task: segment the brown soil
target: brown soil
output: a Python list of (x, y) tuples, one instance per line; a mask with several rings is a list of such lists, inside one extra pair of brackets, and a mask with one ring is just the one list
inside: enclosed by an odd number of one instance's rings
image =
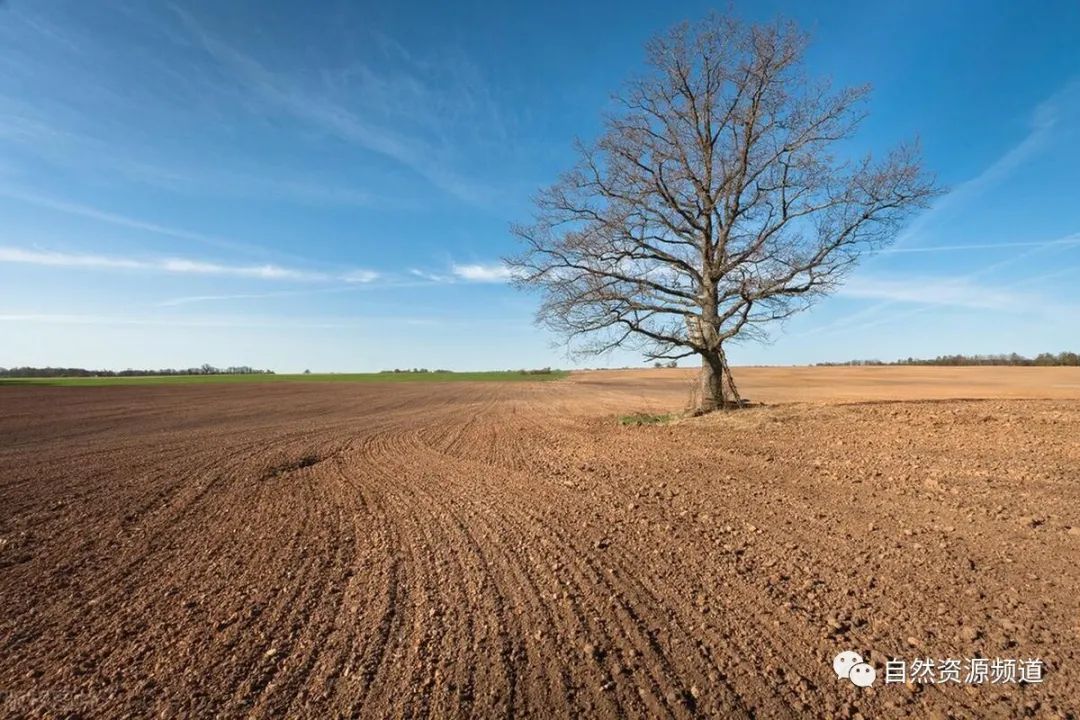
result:
[[(274, 384), (88, 388), (0, 387), (0, 715), (18, 717), (581, 717), (1074, 717), (1080, 697), (1080, 370), (1025, 374), (1020, 370), (743, 370), (737, 376), (753, 401), (815, 400), (643, 427), (620, 427), (616, 414), (678, 408), (689, 378), (681, 371), (580, 373), (563, 382), (507, 384)], [(1041, 657), (1047, 668), (1041, 685), (884, 686), (880, 668), (891, 657)], [(834, 676), (831, 657), (853, 648), (878, 666), (879, 683), (864, 690)], [(837, 404), (855, 394), (874, 403)], [(930, 400), (997, 395), (991, 400)], [(1058, 399), (1001, 399), (1015, 394)]]

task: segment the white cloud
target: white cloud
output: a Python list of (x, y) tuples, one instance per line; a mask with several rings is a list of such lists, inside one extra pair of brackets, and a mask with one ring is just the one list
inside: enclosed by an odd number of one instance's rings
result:
[[(76, 325), (136, 326), (187, 327), (263, 328), (278, 330), (282, 328), (323, 329), (357, 329), (370, 328), (376, 323), (390, 323), (394, 325), (427, 325), (433, 322), (430, 318), (357, 316), (284, 318), (271, 316), (230, 316), (226, 315), (200, 316), (151, 315), (135, 316), (48, 313), (0, 313), (0, 323), (18, 323)], [(445, 320), (440, 320), (439, 324), (446, 324)]]
[[(101, 173), (103, 169), (142, 184), (150, 184), (172, 191), (189, 194), (215, 196), (226, 195), (260, 198), (271, 196), (306, 205), (395, 208), (410, 207), (411, 201), (347, 186), (324, 182), (315, 177), (276, 176), (249, 167), (232, 170), (225, 168), (142, 159), (146, 152), (126, 147), (119, 141), (104, 141), (84, 130), (77, 132), (60, 127), (0, 94), (0, 142), (7, 142), (50, 163), (80, 172)], [(5, 195), (70, 212), (90, 215), (94, 210), (5, 191)], [(179, 233), (191, 236), (197, 234), (119, 218), (125, 224), (171, 235)], [(115, 222), (119, 216), (98, 213), (100, 219)]]
[(142, 231), (182, 240), (187, 240), (250, 254), (254, 253), (265, 254), (260, 248), (178, 228), (170, 227), (102, 210), (92, 207), (69, 202), (5, 187), (0, 187), (0, 197), (4, 197), (60, 212), (87, 218), (125, 228)]
[(1051, 96), (1035, 107), (1031, 114), (1027, 134), (975, 177), (958, 184), (915, 219), (896, 239), (896, 246), (904, 245), (919, 237), (941, 214), (980, 196), (984, 191), (998, 183), (1031, 158), (1046, 149), (1056, 129), (1061, 126), (1065, 107), (1075, 103), (1080, 91), (1080, 80), (1073, 80), (1066, 84)]
[(79, 254), (0, 247), (0, 263), (13, 263), (45, 266), (102, 269), (118, 269), (157, 272), (176, 274), (215, 275), (277, 280), (320, 280), (331, 279), (326, 273), (311, 272), (267, 264), (259, 265), (230, 265), (182, 258), (140, 259), (84, 254)]
[(516, 273), (510, 268), (503, 264), (481, 264), (453, 264), (451, 269), (454, 276), (463, 280), (474, 282), (505, 282), (515, 277)]
[[(1032, 157), (1045, 150), (1059, 128), (1069, 124), (1060, 120), (1070, 107), (1074, 113), (1080, 93), (1080, 80), (1072, 80), (1032, 110), (1029, 122), (1029, 131), (1021, 141), (1007, 150), (977, 176), (957, 185), (919, 216), (897, 236), (895, 243), (882, 254), (960, 251), (987, 249), (976, 245), (967, 246), (907, 247), (939, 219), (941, 214), (979, 197), (985, 190), (998, 183)], [(1012, 257), (979, 267), (963, 276), (965, 280), (972, 280), (1016, 264), (1019, 260), (1041, 253), (1075, 245), (1079, 236), (1075, 233), (1065, 237), (1043, 242), (1006, 242), (995, 244), (993, 248), (1022, 247), (1030, 248)], [(882, 302), (799, 334), (803, 336), (871, 327), (888, 321), (891, 316), (858, 325), (854, 324), (881, 314), (897, 301), (885, 298)]]
[(897, 248), (888, 248), (880, 252), (884, 254), (928, 253), (979, 250), (989, 250), (1024, 247), (1047, 248), (1058, 246), (1065, 246), (1080, 245), (1080, 233), (1075, 234), (1052, 240), (1032, 241), (1010, 241), (995, 243), (977, 243), (971, 244)]
[[(362, 101), (366, 96), (376, 102), (374, 107), (359, 108), (324, 93), (313, 93), (309, 85), (274, 71), (204, 28), (192, 15), (177, 7), (171, 6), (187, 32), (205, 51), (269, 109), (278, 110), (346, 142), (391, 159), (412, 170), (452, 196), (476, 204), (483, 204), (491, 193), (491, 189), (467, 179), (453, 169), (448, 158), (454, 146), (445, 141), (443, 124), (460, 108), (448, 107), (446, 103), (474, 101), (467, 90), (479, 80), (468, 77), (469, 83), (442, 89), (413, 77), (382, 79), (361, 67), (354, 80), (361, 83), (364, 92), (354, 94)], [(435, 125), (427, 133), (407, 132), (406, 126), (418, 123)], [(480, 117), (497, 130), (496, 117), (488, 107), (488, 115)], [(377, 111), (391, 114), (390, 118), (380, 118)]]
[(408, 273), (410, 274), (428, 281), (437, 283), (452, 282), (452, 278), (442, 275), (414, 268), (409, 268)]
[(856, 277), (850, 278), (836, 293), (844, 297), (883, 300), (894, 303), (949, 306), (982, 309), (1027, 309), (1039, 304), (1039, 299), (1034, 296), (1015, 292), (1002, 288), (977, 284), (966, 278), (914, 277)]
[[(112, 269), (185, 275), (206, 275), (289, 281), (339, 281), (351, 285), (372, 283), (382, 277), (381, 273), (366, 269), (357, 269), (341, 274), (304, 270), (269, 264), (247, 265), (236, 265), (186, 258), (168, 258), (144, 259), (36, 250), (8, 247), (0, 247), (0, 263), (108, 270)], [(166, 304), (171, 304), (238, 297), (261, 297), (265, 295), (201, 296), (193, 298), (181, 298)]]
[(0, 262), (69, 267), (117, 268), (136, 269), (142, 266), (140, 262), (132, 260), (90, 255), (80, 255), (43, 251), (31, 251), (14, 248), (0, 248)]
[(158, 307), (168, 307), (184, 305), (195, 303), (214, 302), (254, 299), (260, 299), (291, 295), (291, 293), (270, 292), (272, 293), (255, 293), (208, 295), (179, 297), (170, 299), (157, 303)]
[(345, 274), (342, 278), (345, 282), (352, 283), (370, 283), (380, 278), (380, 274), (374, 271), (365, 269), (358, 269)]

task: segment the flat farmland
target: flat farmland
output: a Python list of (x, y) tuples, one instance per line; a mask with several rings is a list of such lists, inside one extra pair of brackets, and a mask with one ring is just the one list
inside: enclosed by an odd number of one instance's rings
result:
[[(684, 370), (593, 371), (550, 382), (359, 383), (297, 382), (60, 387), (0, 386), (0, 716), (21, 717), (954, 717), (1076, 717), (1080, 710), (1080, 369), (1076, 368), (739, 368), (741, 392), (762, 407), (650, 426), (620, 426), (624, 413), (679, 410), (694, 379)], [(1040, 658), (1042, 682), (885, 683), (882, 672), (889, 658)], [(844, 649), (860, 652), (880, 673), (873, 688), (858, 688), (832, 671), (832, 657)]]

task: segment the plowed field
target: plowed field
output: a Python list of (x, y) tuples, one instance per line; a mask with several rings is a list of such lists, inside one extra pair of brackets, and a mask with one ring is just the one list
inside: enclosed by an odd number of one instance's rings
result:
[[(867, 717), (1075, 717), (1080, 707), (1080, 371), (1073, 369), (888, 369), (740, 370), (744, 394), (765, 407), (653, 426), (620, 426), (618, 414), (679, 409), (690, 377), (682, 371), (596, 372), (548, 383), (262, 384), (80, 388), (0, 387), (0, 715), (15, 717)], [(887, 658), (1040, 658), (1045, 668), (1042, 683), (884, 683)], [(878, 668), (875, 686), (861, 689), (832, 671), (832, 657), (853, 649)]]

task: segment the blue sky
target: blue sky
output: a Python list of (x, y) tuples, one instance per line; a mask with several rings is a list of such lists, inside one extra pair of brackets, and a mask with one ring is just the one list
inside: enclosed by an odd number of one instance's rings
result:
[[(555, 339), (531, 323), (537, 299), (507, 286), (499, 258), (515, 251), (509, 223), (528, 219), (530, 195), (573, 162), (572, 140), (594, 137), (611, 94), (642, 65), (644, 40), (680, 20), (699, 17), (715, 5), (691, 2), (416, 3), (213, 1), (146, 2), (7, 0), (0, 5), (0, 365), (67, 365), (108, 368), (246, 364), (278, 370), (358, 371), (410, 366), (469, 369), (573, 365)], [(874, 93), (856, 148), (880, 151), (918, 134), (927, 164), (950, 191), (906, 229), (892, 250), (866, 260), (839, 294), (778, 329), (772, 343), (740, 345), (729, 352), (735, 363), (788, 364), (870, 357), (1080, 349), (1080, 11), (1075, 1), (1053, 0), (1035, 5), (1009, 2), (736, 2), (734, 12), (751, 21), (790, 16), (814, 34), (808, 69), (842, 84), (873, 83)], [(641, 363), (635, 354), (617, 353), (576, 363), (592, 367)]]

